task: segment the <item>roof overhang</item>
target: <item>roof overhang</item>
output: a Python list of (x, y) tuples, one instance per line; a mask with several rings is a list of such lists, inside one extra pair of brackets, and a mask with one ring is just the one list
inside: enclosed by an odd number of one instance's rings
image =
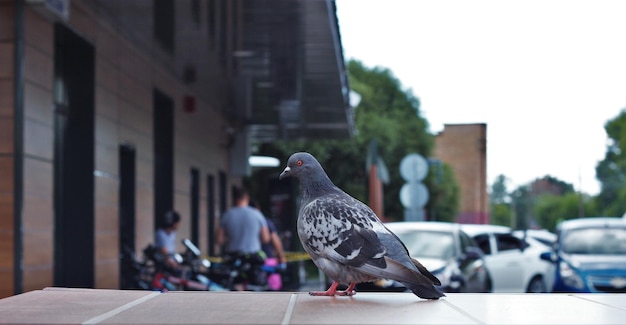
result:
[(353, 112), (349, 99), (349, 88), (336, 12), (335, 2), (330, 0), (256, 0), (242, 2), (243, 17), (241, 49), (234, 54), (240, 65), (240, 73), (235, 80), (235, 91), (237, 110), (246, 123), (251, 142), (270, 142), (280, 139), (290, 140), (320, 138), (350, 138), (355, 130)]

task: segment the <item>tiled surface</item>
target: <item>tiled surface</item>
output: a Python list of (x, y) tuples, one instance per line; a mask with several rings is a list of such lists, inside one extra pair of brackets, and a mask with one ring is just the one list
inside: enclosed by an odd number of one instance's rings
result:
[(172, 292), (163, 294), (147, 291), (131, 291), (84, 289), (47, 288), (0, 300), (0, 323), (27, 324), (55, 323), (76, 324), (622, 324), (626, 323), (626, 294), (451, 294), (438, 301), (429, 301), (420, 299), (411, 294), (397, 293), (359, 293), (353, 297), (311, 297), (307, 293), (271, 292)]

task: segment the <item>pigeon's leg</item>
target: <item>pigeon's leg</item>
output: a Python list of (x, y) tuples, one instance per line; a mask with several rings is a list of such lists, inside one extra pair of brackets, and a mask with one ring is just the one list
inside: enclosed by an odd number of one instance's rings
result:
[(323, 291), (312, 291), (308, 293), (312, 296), (335, 296), (337, 292), (337, 287), (339, 284), (338, 282), (334, 281), (328, 289), (329, 290)]
[(350, 283), (349, 287), (344, 291), (337, 291), (336, 294), (340, 296), (352, 296), (356, 294), (356, 291), (354, 290), (356, 286), (356, 283)]
[(327, 291), (320, 292), (320, 291), (316, 292), (316, 291), (309, 292), (310, 295), (315, 296), (336, 296), (334, 295), (343, 296), (352, 296), (357, 293), (354, 289), (356, 285), (356, 283), (350, 283), (349, 287), (344, 291), (341, 291), (337, 290), (337, 288), (339, 284), (338, 282), (334, 281), (331, 285)]

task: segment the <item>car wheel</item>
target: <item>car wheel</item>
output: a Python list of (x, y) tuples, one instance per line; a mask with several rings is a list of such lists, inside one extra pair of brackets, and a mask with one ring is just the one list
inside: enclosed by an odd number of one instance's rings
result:
[(486, 293), (491, 293), (492, 291), (492, 286), (490, 277), (487, 277), (486, 281), (485, 282), (485, 286), (483, 292)]
[(527, 288), (527, 293), (543, 293), (547, 292), (547, 287), (545, 283), (541, 277), (537, 276), (532, 279)]

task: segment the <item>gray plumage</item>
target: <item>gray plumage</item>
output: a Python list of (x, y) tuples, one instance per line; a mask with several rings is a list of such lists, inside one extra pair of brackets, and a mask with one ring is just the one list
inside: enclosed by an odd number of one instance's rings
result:
[[(410, 257), (407, 249), (397, 236), (389, 231), (369, 207), (346, 193), (334, 185), (316, 159), (308, 153), (301, 152), (291, 155), (284, 171), (280, 174), (280, 179), (291, 176), (298, 178), (301, 184), (301, 204), (297, 222), (297, 232), (304, 248), (311, 257), (316, 266), (337, 283), (350, 285), (349, 290), (353, 289), (356, 283), (372, 281), (383, 278), (395, 280), (401, 283), (419, 297), (427, 299), (437, 299), (445, 295), (433, 285), (440, 285), (440, 281), (416, 260)], [(335, 295), (336, 283), (328, 291), (314, 294), (321, 295)], [(336, 294), (352, 295), (354, 292), (340, 292)]]

